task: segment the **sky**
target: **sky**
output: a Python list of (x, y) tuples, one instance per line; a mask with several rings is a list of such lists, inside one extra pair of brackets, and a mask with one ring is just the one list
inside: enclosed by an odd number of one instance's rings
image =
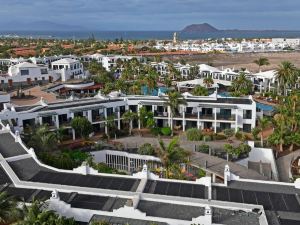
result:
[(4, 30), (6, 29), (21, 28), (28, 29), (33, 24), (48, 23), (48, 22), (65, 25), (76, 26), (76, 29), (95, 30), (181, 30), (187, 25), (207, 22), (219, 29), (271, 29), (300, 30), (300, 0), (193, 0), (0, 0), (0, 29)]

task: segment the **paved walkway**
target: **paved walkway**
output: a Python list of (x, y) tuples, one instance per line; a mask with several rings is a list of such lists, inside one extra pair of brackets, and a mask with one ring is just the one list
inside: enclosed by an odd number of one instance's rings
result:
[[(57, 101), (56, 96), (52, 93), (48, 93), (42, 90), (40, 86), (35, 86), (33, 87), (22, 91), (26, 94), (24, 95), (29, 95), (29, 94), (36, 97), (35, 99), (13, 99), (12, 97), (11, 101), (12, 103), (20, 106), (25, 105), (30, 105), (35, 104), (41, 100), (41, 97), (49, 103)], [(17, 91), (15, 91), (11, 93), (11, 97), (12, 96), (17, 94)]]
[(285, 156), (283, 156), (277, 159), (276, 162), (278, 170), (279, 176), (280, 181), (283, 182), (290, 182), (289, 174), (291, 163), (292, 160), (298, 158), (296, 157), (300, 156), (300, 150), (297, 150)]
[[(185, 137), (180, 137), (180, 145), (185, 149), (193, 152), (190, 160), (193, 165), (198, 166), (202, 168), (206, 168), (207, 170), (216, 174), (223, 178), (225, 165), (228, 164), (230, 168), (231, 172), (243, 178), (266, 180), (267, 178), (255, 171), (242, 166), (232, 162), (227, 162), (226, 160), (219, 158), (203, 153), (198, 152), (194, 152), (194, 147), (196, 143), (198, 145), (202, 143), (200, 142), (185, 141)], [(126, 146), (131, 147), (137, 147), (145, 143), (150, 143), (150, 144), (158, 146), (158, 139), (156, 138), (133, 136), (134, 137), (129, 137), (117, 139), (117, 141), (122, 143)], [(223, 146), (228, 142), (220, 141), (215, 142), (209, 142), (210, 146), (214, 148), (219, 148)], [(164, 143), (169, 143), (171, 139), (163, 139)], [(234, 145), (238, 145), (237, 141)]]

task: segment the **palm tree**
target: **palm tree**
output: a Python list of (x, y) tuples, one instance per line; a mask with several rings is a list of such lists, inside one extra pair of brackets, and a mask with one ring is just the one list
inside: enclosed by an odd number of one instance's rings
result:
[(189, 152), (180, 147), (179, 141), (178, 137), (172, 139), (170, 143), (166, 146), (163, 140), (159, 139), (159, 148), (156, 149), (157, 154), (161, 160), (163, 166), (166, 170), (166, 177), (168, 178), (170, 174), (170, 169), (173, 164), (177, 164), (187, 162), (188, 160)]
[(24, 218), (20, 221), (17, 222), (16, 225), (28, 225), (37, 224), (58, 225), (75, 225), (76, 223), (74, 219), (72, 218), (67, 218), (58, 216), (54, 211), (46, 210), (45, 210), (43, 205), (44, 203), (38, 201), (34, 201), (30, 206), (28, 206), (24, 204), (23, 209)]
[(286, 120), (283, 114), (281, 113), (279, 113), (274, 116), (274, 120), (275, 128), (273, 134), (270, 135), (268, 139), (268, 140), (270, 143), (279, 147), (279, 152), (283, 152), (283, 146), (285, 143), (285, 138), (287, 130), (286, 124)]
[(10, 196), (5, 192), (0, 192), (0, 224), (9, 224), (9, 223), (14, 221), (19, 218), (20, 214), (20, 212), (17, 208), (17, 202), (15, 198), (11, 196)]
[(197, 86), (193, 89), (192, 94), (196, 96), (208, 96), (208, 92), (207, 88), (203, 87), (199, 85)]
[(112, 116), (108, 116), (106, 119), (106, 123), (107, 131), (108, 138), (112, 138), (110, 136), (110, 132), (115, 133), (116, 126), (115, 123), (115, 119), (114, 115), (110, 115)]
[(258, 65), (259, 69), (259, 71), (261, 71), (261, 67), (265, 65), (270, 65), (268, 58), (264, 57), (260, 57), (259, 59), (255, 60), (254, 59), (254, 63)]
[(264, 117), (263, 117), (258, 120), (258, 124), (260, 132), (261, 142), (261, 147), (263, 147), (263, 139), (264, 131), (267, 127), (269, 125), (269, 121), (268, 118)]
[(182, 105), (186, 105), (187, 103), (186, 101), (180, 93), (176, 91), (172, 91), (168, 92), (168, 97), (169, 98), (165, 99), (165, 106), (169, 108), (170, 109), (171, 123), (171, 128), (172, 134), (171, 134), (173, 137), (173, 118), (177, 111), (179, 106)]
[(137, 95), (141, 94), (141, 86), (140, 82), (136, 81), (132, 86), (130, 86), (129, 90), (131, 93), (136, 95), (137, 93)]
[(169, 75), (168, 77), (172, 80), (176, 80), (174, 79), (179, 80), (181, 77), (180, 72), (175, 68), (173, 64), (169, 63), (171, 64), (168, 64), (168, 69)]
[(147, 75), (145, 76), (144, 81), (147, 87), (149, 92), (152, 93), (152, 92), (157, 86), (157, 82), (158, 76), (157, 72), (153, 70), (153, 68), (149, 70)]
[(198, 76), (199, 73), (199, 69), (197, 65), (195, 65), (190, 68), (189, 79), (193, 80), (194, 79)]
[(127, 123), (128, 123), (129, 127), (129, 135), (131, 135), (132, 131), (133, 124), (132, 126), (133, 120), (134, 120), (138, 117), (136, 113), (134, 113), (130, 110), (131, 111), (126, 111), (122, 116), (123, 121)]
[(55, 149), (55, 148), (57, 144), (57, 138), (56, 133), (52, 132), (50, 132), (48, 126), (46, 125), (42, 125), (35, 130), (33, 135), (31, 137), (28, 144), (38, 150), (43, 151), (47, 151)]
[(153, 125), (154, 117), (154, 115), (152, 111), (148, 111), (146, 107), (143, 106), (139, 109), (138, 118), (142, 128), (146, 127), (150, 128), (153, 127), (148, 125)]
[(247, 78), (245, 73), (243, 71), (236, 79), (232, 81), (232, 88), (234, 91), (234, 95), (238, 96), (242, 94), (243, 95), (247, 95), (251, 92), (253, 87), (253, 83), (248, 79)]
[(214, 81), (212, 77), (207, 77), (203, 79), (203, 84), (204, 84), (206, 88), (210, 88), (214, 83)]
[(298, 78), (299, 71), (291, 62), (287, 61), (283, 61), (278, 67), (276, 71), (276, 78), (278, 81), (278, 94), (281, 87), (283, 90), (283, 94), (286, 95), (286, 89), (287, 85), (294, 87), (296, 82)]

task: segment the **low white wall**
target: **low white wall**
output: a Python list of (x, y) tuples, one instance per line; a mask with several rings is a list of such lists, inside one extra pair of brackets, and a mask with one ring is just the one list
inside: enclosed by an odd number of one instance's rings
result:
[(122, 156), (127, 157), (133, 159), (139, 159), (143, 160), (160, 162), (160, 159), (156, 157), (147, 155), (144, 155), (134, 154), (122, 151), (106, 150), (100, 150), (102, 151), (97, 151), (91, 152), (96, 163), (97, 162), (105, 162), (106, 160), (106, 154), (114, 155), (118, 156)]
[(274, 179), (277, 181), (279, 180), (278, 172), (275, 158), (273, 152), (273, 150), (269, 148), (258, 148), (254, 147), (254, 143), (253, 141), (249, 141), (248, 143), (251, 148), (251, 150), (248, 158), (238, 161), (237, 163), (243, 166), (248, 167), (248, 161), (255, 162), (270, 163)]

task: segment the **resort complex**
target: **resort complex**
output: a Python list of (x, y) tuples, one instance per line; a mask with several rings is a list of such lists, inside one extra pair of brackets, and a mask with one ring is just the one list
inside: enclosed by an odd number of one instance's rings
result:
[[(262, 55), (249, 63), (251, 67), (221, 65), (195, 60), (184, 54), (177, 58), (181, 51), (193, 51), (198, 46), (203, 54), (205, 47), (222, 52), (233, 52), (260, 51), (284, 51), (288, 48), (298, 49), (299, 39), (245, 40), (239, 42), (229, 39), (221, 41), (206, 40), (199, 44), (177, 40), (174, 34), (174, 40), (162, 42), (156, 41), (137, 42), (131, 46), (128, 41), (102, 42), (93, 40), (71, 43), (57, 41), (44, 51), (44, 55), (16, 57), (2, 57), (0, 63), (0, 224), (83, 224), (96, 225), (125, 224), (136, 225), (145, 224), (188, 225), (192, 224), (211, 225), (217, 224), (236, 225), (300, 225), (300, 117), (299, 68), (291, 61), (282, 61), (277, 65)], [(145, 54), (129, 54), (129, 49), (142, 48)], [(87, 52), (76, 51), (87, 48)], [(27, 42), (39, 42), (33, 39)]]

